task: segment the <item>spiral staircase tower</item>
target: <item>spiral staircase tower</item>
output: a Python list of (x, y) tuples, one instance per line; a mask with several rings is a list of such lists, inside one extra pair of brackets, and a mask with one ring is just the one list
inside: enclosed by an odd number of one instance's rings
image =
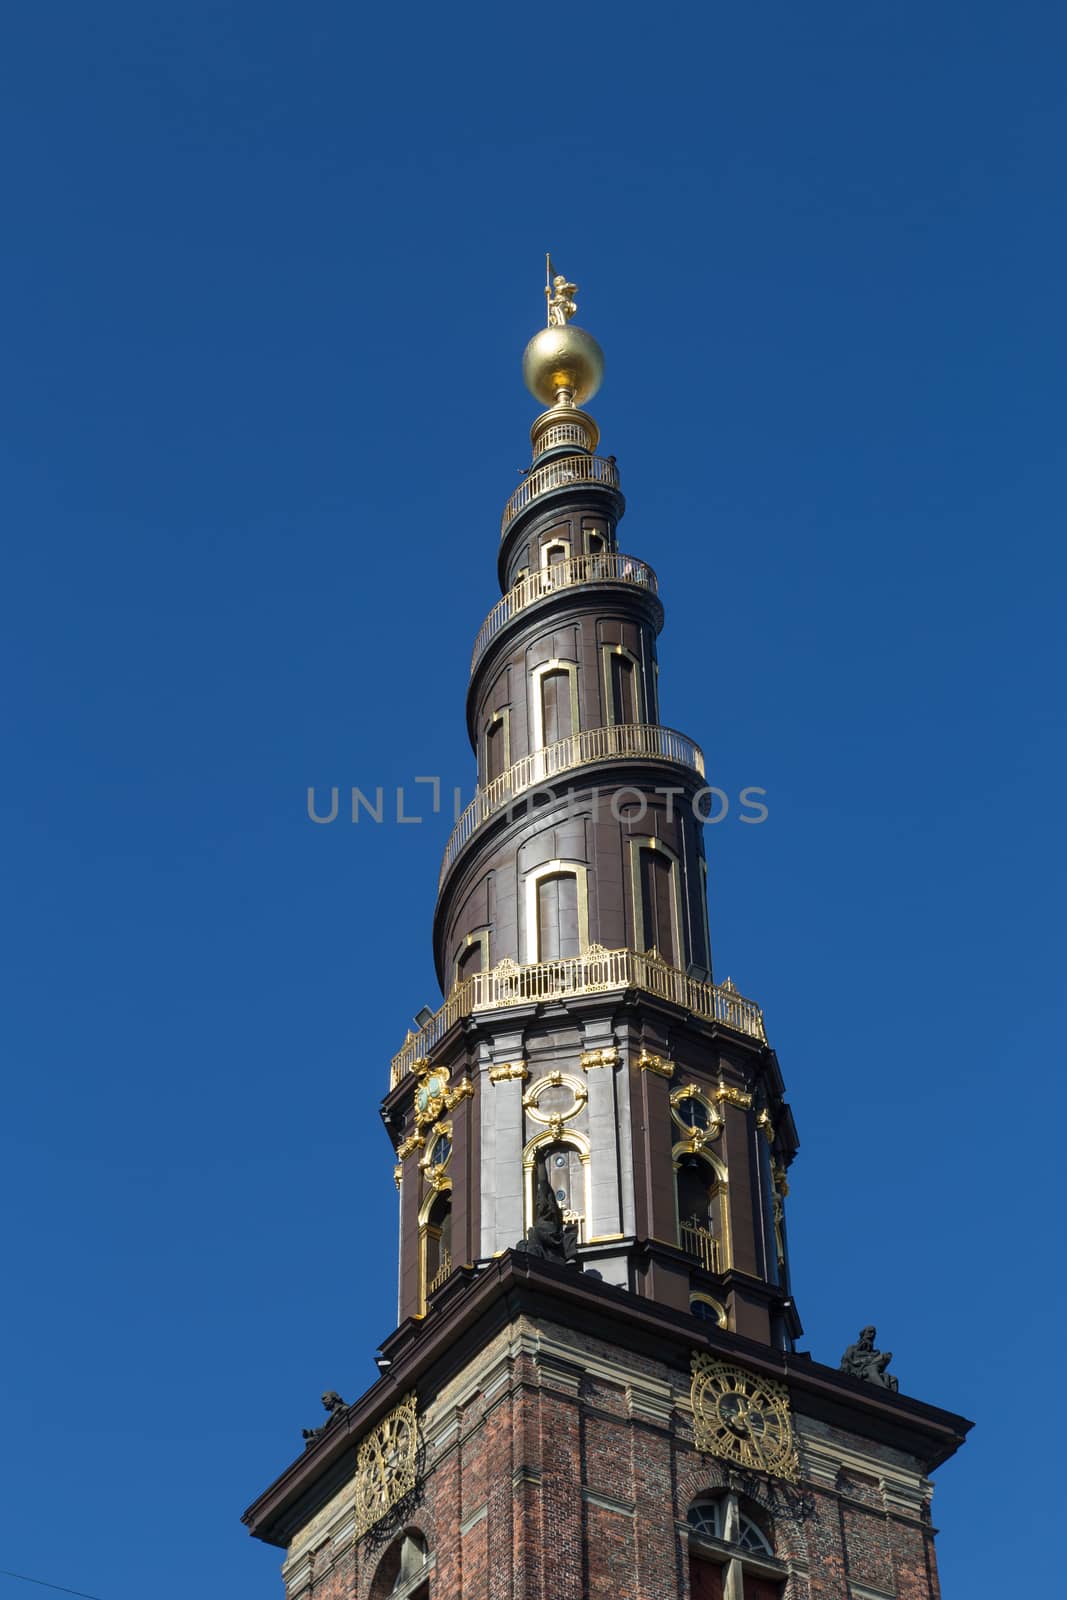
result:
[(936, 1600), (929, 1473), (963, 1442), (965, 1419), (897, 1393), (867, 1330), (836, 1372), (795, 1350), (801, 1327), (791, 1287), (784, 1205), (797, 1134), (759, 1006), (713, 976), (703, 835), (705, 759), (692, 738), (661, 724), (656, 651), (664, 610), (645, 551), (619, 547), (624, 505), (618, 466), (587, 409), (604, 371), (600, 346), (572, 321), (575, 287), (558, 276), (549, 285), (549, 325), (531, 340), (522, 362), (526, 383), (544, 408), (531, 425), (532, 461), (502, 511), (498, 560), (500, 594), (475, 639), (465, 706), (478, 786), (443, 850), (432, 940), (443, 1005), (421, 1017), (393, 1058), (381, 1114), (393, 1144), (399, 1215), (398, 1325), (378, 1352), (379, 1381), (351, 1406), (327, 1395), (329, 1415), (300, 1456), (245, 1514), (253, 1534), (286, 1548), (286, 1600), (578, 1600), (582, 1597), (714, 1600)]

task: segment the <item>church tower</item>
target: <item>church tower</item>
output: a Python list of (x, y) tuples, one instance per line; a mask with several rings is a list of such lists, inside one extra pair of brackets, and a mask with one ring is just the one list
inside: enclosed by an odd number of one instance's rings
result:
[(660, 721), (656, 644), (665, 617), (653, 567), (619, 543), (625, 505), (615, 456), (599, 454), (599, 427), (585, 408), (602, 381), (602, 351), (574, 321), (576, 287), (557, 274), (546, 289), (548, 324), (527, 345), (523, 377), (544, 409), (531, 426), (532, 462), (502, 511), (498, 563), (501, 594), (475, 638), (465, 710), (478, 787), (444, 848), (432, 931), (443, 1004), (395, 1054), (381, 1114), (394, 1149), (399, 1221), (398, 1325), (378, 1354), (379, 1380), (353, 1404), (326, 1394), (327, 1416), (302, 1453), (244, 1514), (250, 1532), (284, 1550), (285, 1600), (937, 1600), (930, 1474), (961, 1445), (968, 1422), (899, 1392), (868, 1328), (834, 1369), (795, 1351), (801, 1327), (790, 1277), (785, 1205), (797, 1134), (759, 1006), (712, 973), (703, 825), (709, 793), (699, 745)]

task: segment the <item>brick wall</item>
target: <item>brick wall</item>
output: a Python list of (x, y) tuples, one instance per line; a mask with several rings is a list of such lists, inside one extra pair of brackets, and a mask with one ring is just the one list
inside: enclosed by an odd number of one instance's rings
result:
[[(687, 1373), (559, 1326), (519, 1318), (421, 1409), (427, 1472), (407, 1518), (432, 1550), (432, 1600), (689, 1600), (687, 1508), (698, 1495), (728, 1487), (728, 1467), (693, 1448)], [(929, 1512), (929, 1487), (916, 1462), (874, 1442), (798, 1415), (795, 1419), (806, 1495), (800, 1516), (774, 1506), (764, 1520), (772, 1527), (776, 1558), (783, 1563), (784, 1600), (939, 1600)], [(352, 1489), (348, 1485), (293, 1539), (285, 1569), (288, 1600), (376, 1600), (373, 1580), (388, 1547), (380, 1538), (353, 1540)]]

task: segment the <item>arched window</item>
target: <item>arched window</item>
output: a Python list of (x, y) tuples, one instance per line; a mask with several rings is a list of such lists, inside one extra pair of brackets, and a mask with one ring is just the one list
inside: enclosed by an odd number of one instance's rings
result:
[(551, 777), (571, 764), (575, 752), (570, 742), (580, 729), (577, 661), (554, 658), (529, 669), (530, 750), (536, 755), (531, 774), (537, 781)]
[(710, 1297), (701, 1293), (692, 1293), (690, 1297), (690, 1314), (720, 1327), (728, 1327), (725, 1309)]
[(580, 955), (588, 946), (588, 892), (587, 869), (584, 864), (556, 860), (547, 863), (528, 874), (526, 880), (526, 960), (531, 963), (566, 959)]
[(674, 1151), (676, 1170), (676, 1196), (680, 1247), (707, 1272), (723, 1272), (728, 1265), (724, 1243), (727, 1231), (725, 1169), (706, 1151), (697, 1151), (680, 1144)]
[(769, 1525), (761, 1508), (732, 1491), (713, 1497), (702, 1497), (689, 1509), (688, 1520), (692, 1534), (689, 1551), (691, 1600), (722, 1600), (726, 1593), (752, 1600), (781, 1600), (787, 1568), (776, 1558)]
[(489, 930), (483, 929), (468, 934), (460, 948), (455, 961), (455, 982), (458, 983), (475, 974), (489, 969)]
[(524, 1151), (524, 1229), (529, 1227), (535, 1222), (536, 1186), (538, 1173), (546, 1169), (566, 1226), (574, 1227), (576, 1243), (585, 1243), (590, 1234), (590, 1171), (588, 1142), (581, 1133), (554, 1139), (543, 1135), (533, 1139)]
[(606, 722), (610, 725), (630, 725), (645, 721), (641, 666), (636, 656), (620, 644), (602, 645)]
[(485, 785), (489, 785), (506, 771), (510, 763), (510, 739), (509, 708), (503, 708), (493, 714), (486, 726), (484, 738), (484, 757), (483, 768)]
[(634, 835), (629, 840), (635, 947), (639, 951), (656, 950), (665, 961), (674, 966), (682, 966), (682, 937), (678, 858), (672, 850), (655, 837)]
[(408, 1530), (387, 1551), (377, 1570), (369, 1592), (369, 1600), (429, 1600), (430, 1591), (428, 1579), (430, 1557), (425, 1538), (415, 1530)]
[(548, 746), (570, 737), (575, 730), (571, 697), (572, 674), (563, 666), (545, 672), (540, 678), (540, 699), (542, 738), (543, 745)]
[(570, 544), (569, 540), (554, 538), (543, 544), (541, 551), (541, 564), (543, 570), (550, 573), (553, 569), (558, 569), (570, 556)]
[(450, 1275), (453, 1267), (452, 1244), (452, 1198), (450, 1185), (436, 1193), (425, 1208), (420, 1231), (421, 1259), (422, 1309), (425, 1310), (426, 1300)]
[(774, 1557), (774, 1549), (769, 1537), (740, 1498), (732, 1494), (698, 1500), (689, 1510), (687, 1519), (691, 1528), (698, 1534), (734, 1545), (741, 1550)]

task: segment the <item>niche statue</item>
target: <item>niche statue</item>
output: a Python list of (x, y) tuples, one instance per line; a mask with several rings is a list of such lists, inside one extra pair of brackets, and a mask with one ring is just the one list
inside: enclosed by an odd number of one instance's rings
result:
[(578, 1257), (577, 1226), (566, 1222), (552, 1186), (547, 1162), (537, 1167), (534, 1222), (515, 1248), (535, 1257), (582, 1268)]
[(892, 1358), (892, 1352), (880, 1352), (873, 1347), (877, 1329), (869, 1326), (861, 1330), (858, 1341), (847, 1348), (841, 1359), (839, 1370), (858, 1378), (885, 1388), (893, 1392), (898, 1392), (898, 1379), (885, 1371)]

